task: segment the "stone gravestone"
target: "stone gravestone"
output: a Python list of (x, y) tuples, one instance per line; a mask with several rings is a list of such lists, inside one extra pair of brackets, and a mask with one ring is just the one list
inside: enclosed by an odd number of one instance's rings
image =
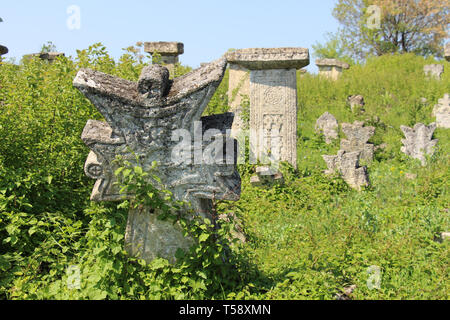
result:
[(375, 127), (369, 126), (364, 126), (364, 122), (360, 121), (355, 121), (353, 124), (345, 123), (342, 124), (342, 130), (348, 139), (341, 139), (341, 150), (348, 152), (352, 152), (354, 151), (361, 152), (360, 157), (361, 160), (369, 161), (369, 162), (373, 160), (374, 150), (374, 145), (366, 142), (375, 134)]
[(329, 175), (338, 172), (345, 181), (353, 188), (359, 190), (363, 187), (369, 185), (369, 180), (366, 167), (359, 167), (359, 159), (361, 152), (347, 152), (339, 149), (337, 156), (333, 156), (323, 155), (323, 158), (327, 165), (328, 169), (324, 173)]
[(435, 80), (440, 80), (441, 78), (441, 76), (444, 71), (444, 66), (440, 64), (432, 64), (430, 65), (425, 65), (424, 68), (424, 72), (427, 77), (437, 79)]
[(3, 55), (7, 54), (9, 51), (7, 47), (0, 45), (0, 57)]
[(403, 146), (400, 151), (415, 159), (419, 159), (424, 167), (426, 164), (426, 159), (425, 155), (432, 155), (434, 152), (434, 148), (439, 140), (432, 140), (433, 134), (436, 128), (436, 123), (432, 123), (428, 126), (421, 123), (417, 123), (412, 129), (406, 126), (401, 126), (401, 129), (405, 136), (405, 139), (402, 139)]
[(65, 54), (60, 52), (49, 52), (45, 53), (37, 53), (25, 55), (23, 57), (24, 60), (28, 60), (34, 57), (36, 57), (42, 60), (45, 60), (51, 63), (52, 63), (59, 57), (65, 56)]
[[(236, 167), (235, 140), (228, 137), (233, 119), (232, 113), (200, 119), (202, 114), (222, 79), (225, 71), (226, 59), (221, 59), (171, 81), (167, 68), (159, 65), (153, 65), (144, 68), (137, 83), (89, 69), (81, 69), (74, 80), (74, 84), (96, 107), (105, 118), (106, 122), (90, 120), (83, 131), (82, 139), (91, 150), (85, 165), (85, 173), (96, 181), (91, 197), (92, 201), (118, 201), (125, 198), (132, 199), (132, 194), (124, 195), (119, 193), (114, 173), (117, 165), (112, 161), (119, 155), (136, 165), (136, 155), (144, 171), (149, 171), (154, 161), (158, 163), (157, 170), (163, 187), (171, 191), (174, 199), (189, 202), (197, 215), (212, 219), (211, 212), (213, 199), (238, 201), (240, 194), (240, 177)], [(125, 248), (131, 255), (139, 257), (149, 262), (158, 257), (165, 258), (173, 262), (178, 248), (190, 248), (193, 240), (184, 237), (178, 225), (167, 221), (159, 221), (153, 208), (132, 209), (129, 213), (125, 239)]]
[(363, 111), (365, 110), (363, 108), (365, 105), (364, 97), (361, 95), (352, 95), (347, 98), (347, 101), (351, 108), (352, 112), (355, 112), (356, 110)]
[(338, 80), (341, 75), (343, 71), (343, 69), (349, 69), (350, 65), (344, 62), (340, 61), (336, 59), (317, 59), (316, 62), (317, 67), (318, 65), (319, 71), (319, 75), (320, 75), (332, 80)]
[(445, 47), (445, 51), (444, 55), (446, 60), (449, 61), (450, 61), (450, 42), (448, 43), (447, 43)]
[(338, 122), (336, 118), (331, 114), (329, 112), (325, 112), (316, 122), (316, 124), (315, 129), (317, 133), (321, 133), (324, 135), (326, 143), (328, 144), (332, 143), (332, 141), (337, 139), (338, 137)]
[(227, 58), (229, 62), (250, 70), (250, 140), (252, 163), (256, 163), (259, 160), (266, 163), (265, 159), (270, 158), (272, 163), (282, 161), (287, 161), (296, 168), (297, 162), (297, 83), (296, 70), (309, 65), (309, 50), (302, 48), (253, 48), (238, 50), (228, 53)]
[(172, 78), (174, 77), (175, 64), (179, 62), (179, 55), (184, 54), (184, 44), (179, 42), (144, 42), (144, 51), (153, 55), (156, 51), (161, 57), (161, 62), (165, 64)]
[(450, 128), (450, 98), (449, 94), (445, 94), (443, 98), (438, 100), (438, 103), (439, 104), (435, 105), (433, 112), (433, 116), (436, 117), (436, 124), (438, 128)]
[(237, 136), (240, 130), (244, 130), (248, 129), (241, 116), (243, 109), (242, 103), (244, 98), (246, 97), (250, 100), (250, 71), (247, 69), (237, 64), (231, 63), (229, 65), (229, 81), (228, 98), (228, 102), (230, 109), (235, 115), (235, 119), (233, 125), (233, 129), (232, 136)]

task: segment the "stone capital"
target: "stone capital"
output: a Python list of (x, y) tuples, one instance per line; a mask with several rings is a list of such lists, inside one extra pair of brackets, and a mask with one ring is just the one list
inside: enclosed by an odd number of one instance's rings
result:
[(144, 51), (149, 53), (152, 54), (155, 52), (157, 52), (163, 56), (176, 56), (180, 55), (184, 53), (184, 44), (179, 42), (145, 42), (144, 45)]
[(250, 48), (246, 49), (241, 49), (234, 51), (228, 53), (226, 57), (229, 63), (237, 64), (245, 68), (252, 70), (279, 69), (300, 69), (308, 65), (310, 61), (309, 54), (309, 50), (304, 48)]
[(349, 69), (350, 67), (351, 66), (347, 63), (340, 61), (336, 59), (317, 59), (316, 61), (316, 65), (319, 67), (336, 67), (344, 69)]

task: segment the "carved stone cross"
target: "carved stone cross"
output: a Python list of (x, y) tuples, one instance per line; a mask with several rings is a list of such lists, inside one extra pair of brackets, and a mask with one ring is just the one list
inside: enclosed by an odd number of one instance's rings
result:
[[(114, 173), (116, 169), (113, 160), (119, 155), (133, 163), (137, 155), (144, 171), (149, 171), (154, 161), (158, 163), (158, 174), (164, 187), (172, 192), (175, 200), (183, 200), (191, 203), (196, 214), (209, 218), (213, 199), (238, 200), (240, 196), (240, 177), (236, 169), (235, 140), (228, 137), (233, 120), (233, 114), (227, 114), (201, 118), (203, 112), (222, 79), (225, 71), (226, 59), (220, 59), (172, 81), (166, 68), (155, 64), (144, 68), (137, 83), (129, 81), (96, 71), (86, 69), (80, 70), (74, 80), (74, 85), (96, 106), (107, 122), (89, 120), (82, 134), (82, 139), (91, 150), (85, 165), (85, 171), (88, 176), (97, 180), (90, 198), (95, 201), (120, 201), (125, 197), (119, 193)], [(125, 240), (126, 249), (130, 254), (148, 261), (161, 257), (174, 261), (175, 252), (180, 248), (188, 248), (192, 243), (191, 239), (185, 238), (178, 227), (169, 222), (158, 220), (151, 207), (138, 210), (130, 210)], [(129, 198), (134, 195), (124, 195)]]
[(435, 148), (436, 144), (438, 143), (438, 139), (432, 139), (434, 132), (436, 129), (436, 123), (432, 123), (428, 126), (422, 123), (418, 123), (412, 128), (405, 126), (401, 126), (401, 131), (405, 134), (405, 139), (402, 139), (402, 143), (401, 152), (415, 159), (419, 159), (424, 167), (427, 164), (425, 155), (433, 155)]

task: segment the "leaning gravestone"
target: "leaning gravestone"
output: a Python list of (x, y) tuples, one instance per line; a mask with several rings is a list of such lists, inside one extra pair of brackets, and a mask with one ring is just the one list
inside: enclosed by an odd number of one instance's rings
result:
[(351, 108), (352, 112), (356, 111), (358, 108), (361, 112), (362, 111), (364, 110), (361, 108), (365, 106), (364, 97), (361, 95), (352, 95), (347, 98), (347, 101)]
[(227, 54), (227, 60), (231, 63), (250, 70), (250, 141), (252, 161), (265, 161), (268, 157), (278, 161), (287, 161), (296, 168), (297, 162), (297, 83), (296, 70), (309, 65), (309, 50), (302, 48), (252, 48), (236, 50)]
[(435, 80), (440, 80), (441, 78), (441, 76), (444, 71), (444, 66), (439, 64), (432, 64), (430, 65), (425, 65), (424, 68), (424, 72), (427, 77), (437, 79)]
[(362, 160), (369, 161), (369, 162), (373, 160), (374, 152), (374, 145), (366, 142), (375, 134), (375, 127), (369, 126), (364, 126), (364, 122), (360, 121), (356, 121), (352, 124), (348, 123), (342, 123), (342, 130), (348, 139), (341, 139), (341, 150), (348, 152), (355, 152), (353, 151), (361, 152), (360, 159)]
[(319, 75), (320, 75), (332, 80), (338, 80), (341, 75), (343, 71), (343, 69), (349, 69), (350, 65), (344, 62), (340, 61), (336, 59), (317, 59), (316, 62), (317, 67), (318, 65), (319, 71)]
[(171, 77), (174, 77), (175, 66), (179, 61), (179, 55), (184, 54), (184, 44), (179, 42), (144, 42), (144, 51), (151, 54), (152, 56), (157, 52), (161, 57), (161, 62), (165, 64), (170, 73)]
[(354, 189), (361, 190), (361, 188), (369, 185), (369, 180), (367, 172), (367, 168), (365, 166), (361, 167), (359, 165), (359, 159), (361, 152), (348, 152), (341, 150), (339, 150), (336, 156), (323, 155), (323, 158), (327, 165), (328, 169), (324, 173), (328, 175), (338, 172), (345, 181)]
[(438, 128), (450, 128), (450, 98), (449, 94), (445, 94), (443, 98), (438, 100), (438, 103), (439, 104), (435, 105), (433, 112), (433, 116), (436, 117), (436, 124)]
[[(152, 65), (144, 68), (137, 83), (89, 69), (81, 69), (74, 80), (74, 84), (96, 107), (105, 118), (106, 122), (89, 120), (82, 134), (82, 139), (91, 150), (85, 165), (85, 171), (88, 176), (97, 180), (90, 198), (95, 201), (118, 201), (125, 198), (132, 199), (132, 194), (123, 195), (119, 193), (114, 173), (117, 168), (114, 159), (119, 155), (136, 165), (136, 155), (144, 171), (149, 171), (154, 161), (158, 163), (158, 172), (162, 185), (173, 193), (174, 200), (188, 201), (197, 215), (211, 218), (212, 200), (238, 200), (240, 196), (240, 177), (236, 167), (235, 150), (235, 140), (229, 138), (228, 131), (231, 127), (233, 117), (232, 113), (204, 118), (200, 117), (221, 81), (225, 72), (226, 60), (221, 59), (171, 81), (167, 68), (157, 65)], [(125, 240), (125, 248), (130, 254), (149, 262), (158, 257), (174, 261), (176, 252), (179, 248), (186, 249), (192, 245), (192, 239), (184, 237), (178, 225), (165, 221), (158, 220), (153, 208), (144, 207), (129, 211)], [(215, 141), (211, 144), (203, 143), (209, 139)]]
[(316, 124), (315, 129), (317, 133), (321, 133), (324, 135), (326, 143), (329, 144), (331, 143), (338, 138), (338, 122), (336, 118), (331, 114), (329, 112), (325, 112), (316, 122)]
[(406, 126), (401, 126), (401, 129), (405, 136), (405, 139), (402, 139), (403, 148), (402, 146), (401, 150), (403, 153), (415, 159), (419, 159), (424, 167), (426, 164), (426, 159), (425, 155), (431, 155), (434, 153), (434, 149), (438, 141), (438, 139), (432, 140), (433, 134), (436, 128), (436, 123), (432, 123), (428, 126), (421, 123), (417, 123), (412, 129)]

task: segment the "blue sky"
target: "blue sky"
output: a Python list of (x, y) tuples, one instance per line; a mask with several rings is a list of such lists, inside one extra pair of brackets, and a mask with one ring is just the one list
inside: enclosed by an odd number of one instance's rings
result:
[[(122, 49), (134, 44), (138, 41), (179, 41), (185, 44), (185, 53), (180, 56), (180, 61), (184, 64), (196, 67), (201, 63), (211, 61), (220, 57), (230, 48), (273, 47), (304, 47), (309, 48), (318, 41), (324, 42), (325, 33), (337, 31), (338, 25), (331, 12), (337, 0), (269, 0), (163, 0), (153, 1), (135, 0), (117, 1), (95, 0), (42, 0), (38, 1), (2, 0), (0, 6), (0, 16), (4, 21), (0, 26), (0, 44), (7, 46), (10, 51), (6, 58), (14, 57), (18, 60), (22, 55), (39, 51), (42, 45), (51, 40), (59, 50), (67, 55), (75, 55), (77, 49), (83, 49), (96, 42), (102, 42), (113, 57), (117, 58), (123, 53)], [(80, 29), (70, 30), (67, 26), (67, 21), (70, 16), (66, 11), (72, 4), (80, 8)], [(307, 69), (314, 70), (314, 61)]]

